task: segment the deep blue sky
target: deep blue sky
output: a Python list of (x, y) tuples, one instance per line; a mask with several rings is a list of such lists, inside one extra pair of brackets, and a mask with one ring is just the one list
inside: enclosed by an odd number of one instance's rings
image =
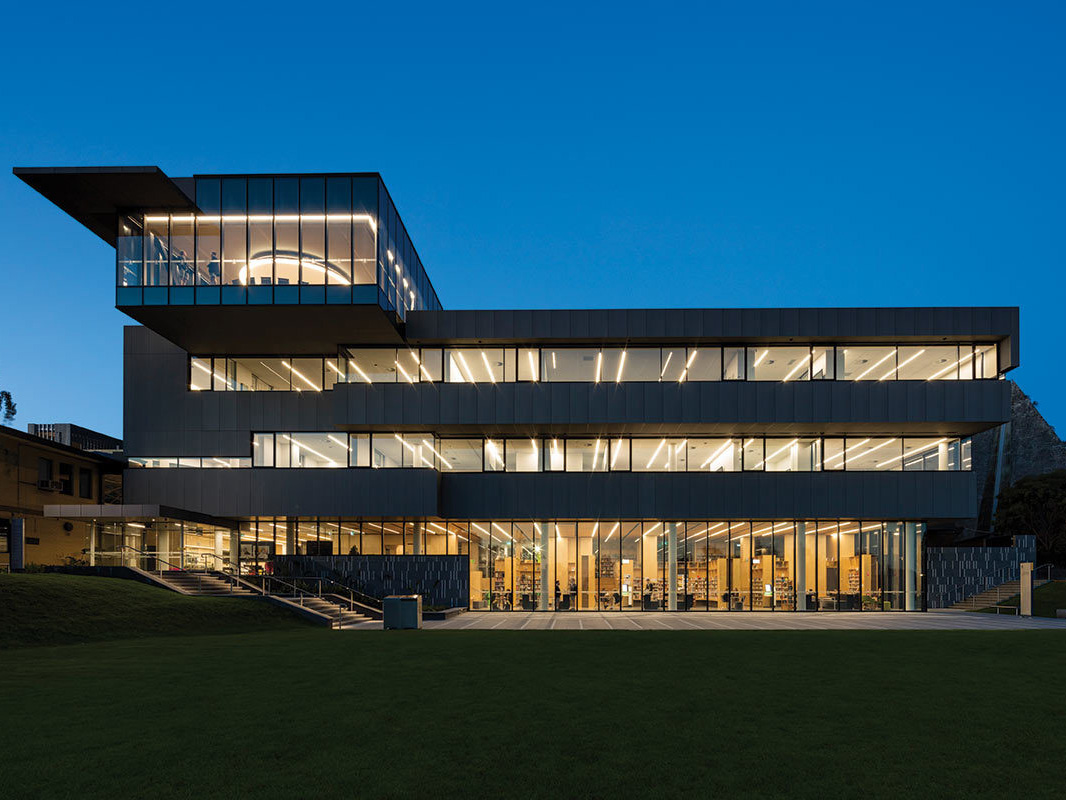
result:
[(1060, 431), (1066, 431), (1066, 381), (1061, 359), (1066, 293), (1066, 3), (790, 3), (612, 4), (591, 11), (573, 3), (406, 6), (387, 11), (356, 5), (145, 5), (111, 8), (21, 4), (6, 14), (0, 73), (5, 76), (0, 113), (0, 273), (3, 302), (0, 385), (16, 395), (19, 428), (32, 421), (73, 421), (118, 435), (121, 429), (121, 326), (129, 320), (114, 310), (113, 250), (9, 174), (10, 166), (156, 164), (174, 176), (198, 172), (381, 171), (446, 308), (950, 305), (1021, 305), (1023, 367), (1012, 374)]

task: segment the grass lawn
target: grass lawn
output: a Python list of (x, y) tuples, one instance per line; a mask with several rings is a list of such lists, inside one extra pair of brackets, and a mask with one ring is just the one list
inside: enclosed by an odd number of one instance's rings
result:
[(192, 597), (129, 580), (50, 574), (0, 574), (0, 648), (29, 645), (59, 644), (122, 638), (183, 634), (232, 633), (253, 630), (280, 630), (306, 627), (302, 619), (288, 611), (253, 598), (222, 598)]
[(0, 651), (0, 784), (4, 797), (185, 797), (340, 798), (505, 797), (596, 798), (809, 797), (1059, 797), (1062, 765), (1066, 762), (1066, 689), (1060, 677), (1066, 658), (1066, 635), (1058, 631), (985, 632), (507, 631), (338, 632), (304, 626), (252, 633), (142, 638), (59, 646), (16, 647)]
[[(1066, 581), (1053, 581), (1034, 588), (1033, 593), (1033, 616), (1056, 618), (1057, 609), (1066, 609)], [(997, 604), (1001, 606), (1007, 606), (1016, 608), (1020, 606), (1020, 595), (1016, 595)]]

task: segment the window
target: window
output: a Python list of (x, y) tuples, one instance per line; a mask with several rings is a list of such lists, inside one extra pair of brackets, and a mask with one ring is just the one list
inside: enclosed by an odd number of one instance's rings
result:
[(189, 389), (195, 391), (203, 391), (212, 389), (212, 379), (211, 358), (206, 358), (190, 357)]
[(633, 439), (631, 443), (631, 470), (636, 471), (685, 471), (687, 467), (687, 439), (664, 439)]
[(43, 458), (38, 458), (38, 481), (47, 481), (49, 482), (53, 480), (53, 462), (51, 459)]
[(897, 348), (890, 346), (861, 346), (851, 345), (837, 349), (838, 375), (841, 379), (851, 381), (869, 380), (874, 381), (895, 379)]
[(745, 380), (747, 374), (745, 366), (745, 348), (733, 347), (728, 347), (723, 349), (723, 373), (722, 377), (726, 380)]
[(275, 464), (275, 438), (273, 434), (261, 433), (253, 434), (253, 466), (258, 467), (273, 467)]
[(392, 349), (370, 348), (372, 349), (349, 349), (347, 353), (347, 373), (349, 382), (384, 383), (397, 383), (398, 375), (396, 350)]
[(810, 376), (811, 353), (808, 347), (755, 347), (747, 349), (747, 361), (749, 365), (748, 380), (763, 381), (775, 381), (808, 380)]
[(878, 470), (882, 469), (901, 470), (901, 461), (902, 439), (896, 438), (872, 437), (868, 438), (848, 437), (846, 441), (845, 460), (845, 469), (850, 471), (855, 470)]
[(480, 472), (482, 468), (482, 441), (479, 437), (475, 439), (440, 439), (438, 443), (443, 470), (466, 472)]
[(65, 495), (73, 495), (74, 491), (73, 474), (73, 465), (65, 463), (59, 463), (59, 479), (61, 486), (60, 491)]
[(505, 381), (504, 358), (504, 350), (497, 348), (487, 349), (447, 349), (444, 356), (445, 378), (446, 382), (496, 383)]
[(565, 470), (571, 472), (584, 472), (607, 471), (609, 462), (608, 439), (567, 439), (565, 445)]
[[(722, 379), (722, 348), (689, 348), (684, 375), (687, 381), (718, 381)], [(667, 364), (665, 369), (669, 370), (671, 365)], [(665, 374), (663, 379), (669, 379)], [(678, 379), (682, 378), (679, 374)]]
[(348, 465), (348, 447), (341, 435), (316, 433), (277, 434), (276, 445), (276, 459), (278, 467), (306, 468), (336, 468)]
[(599, 349), (575, 348), (559, 348), (550, 350), (546, 349), (542, 350), (542, 379), (546, 381), (559, 382), (592, 382), (596, 380), (597, 364), (602, 375), (601, 353)]
[(508, 439), (505, 443), (505, 455), (506, 463), (505, 470), (509, 472), (537, 472), (541, 470), (541, 444), (534, 438), (526, 439)]
[(93, 475), (91, 470), (87, 468), (79, 468), (79, 497), (90, 500), (93, 496)]
[(729, 439), (690, 439), (688, 443), (688, 463), (690, 471), (730, 472), (737, 471), (741, 469), (739, 440)]

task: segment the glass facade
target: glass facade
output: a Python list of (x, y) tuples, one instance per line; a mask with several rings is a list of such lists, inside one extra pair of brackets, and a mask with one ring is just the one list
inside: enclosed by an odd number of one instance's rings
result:
[(877, 436), (821, 437), (624, 437), (447, 438), (418, 433), (269, 432), (252, 434), (252, 457), (129, 457), (130, 465), (153, 468), (214, 467), (329, 468), (359, 467), (382, 468), (429, 468), (447, 472), (710, 472), (927, 471), (969, 471), (972, 465), (970, 438)]
[[(328, 390), (337, 382), (378, 383), (403, 383), (436, 382), (486, 384), (525, 382), (573, 382), (590, 383), (748, 381), (982, 380), (998, 378), (995, 344), (917, 347), (875, 346), (861, 348), (825, 346), (766, 348), (719, 348), (715, 347), (571, 348), (347, 348), (337, 355), (306, 358), (310, 371), (318, 376), (313, 390), (308, 382), (288, 380), (286, 366), (276, 370), (278, 357), (193, 356), (190, 360), (190, 389), (223, 391)], [(210, 373), (212, 361), (226, 378), (211, 383), (202, 373)]]
[(382, 555), (427, 554), (467, 556), (469, 566), (469, 607), (474, 610), (577, 611), (860, 611), (919, 610), (922, 606), (924, 524), (898, 521), (819, 520), (737, 520), (683, 521), (657, 520), (400, 520), (364, 521), (335, 518), (270, 518), (241, 521), (239, 531), (173, 520), (92, 523), (89, 552), (94, 564), (126, 564), (150, 559), (191, 568), (217, 568), (220, 563), (237, 564), (244, 575), (269, 573), (276, 555)]
[(340, 175), (332, 176), (201, 176), (194, 179), (198, 213), (125, 215), (120, 218), (116, 247), (117, 271), (117, 305), (363, 304), (376, 303), (404, 317), (409, 309), (440, 309), (440, 303), (384, 185), (376, 175)]

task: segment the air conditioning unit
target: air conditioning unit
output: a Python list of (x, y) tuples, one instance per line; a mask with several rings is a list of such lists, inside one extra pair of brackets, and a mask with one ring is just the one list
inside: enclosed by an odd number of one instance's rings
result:
[(63, 485), (61, 481), (53, 480), (38, 480), (37, 485), (38, 489), (46, 491), (61, 491)]

